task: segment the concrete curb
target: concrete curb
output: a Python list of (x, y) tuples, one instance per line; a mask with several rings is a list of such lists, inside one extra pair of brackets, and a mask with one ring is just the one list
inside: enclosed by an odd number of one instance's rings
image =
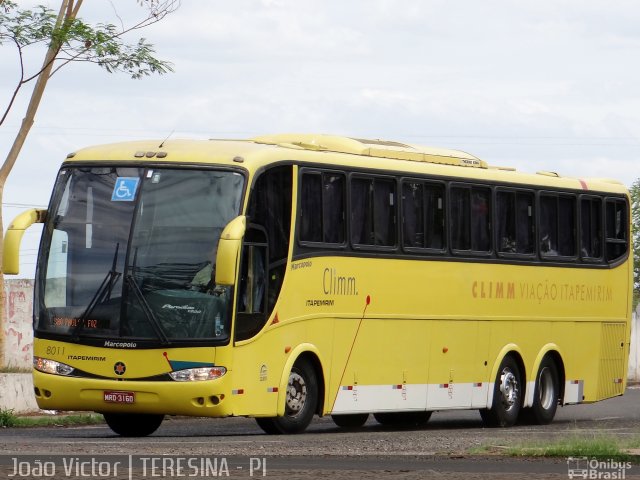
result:
[(33, 382), (31, 373), (8, 373), (6, 374), (0, 374), (0, 410), (13, 410), (15, 414), (36, 412), (40, 410), (35, 400), (33, 389)]

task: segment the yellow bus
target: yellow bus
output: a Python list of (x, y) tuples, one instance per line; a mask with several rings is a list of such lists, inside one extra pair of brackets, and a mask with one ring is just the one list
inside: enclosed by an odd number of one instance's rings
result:
[(435, 410), (477, 409), (488, 426), (512, 426), (517, 420), (545, 424), (553, 419), (558, 405), (593, 402), (624, 393), (630, 333), (632, 266), (629, 192), (614, 180), (566, 178), (552, 172), (524, 173), (492, 166), (467, 153), (387, 141), (304, 134), (280, 134), (245, 140), (133, 142), (86, 148), (69, 155), (59, 171), (48, 210), (29, 210), (14, 220), (5, 238), (4, 273), (17, 273), (19, 244), (23, 231), (34, 222), (44, 222), (35, 282), (33, 390), (41, 409), (101, 412), (113, 431), (124, 436), (145, 436), (157, 430), (165, 415), (252, 416), (266, 433), (301, 433), (316, 415), (330, 415), (339, 427), (362, 426), (371, 413), (380, 424), (420, 424)]

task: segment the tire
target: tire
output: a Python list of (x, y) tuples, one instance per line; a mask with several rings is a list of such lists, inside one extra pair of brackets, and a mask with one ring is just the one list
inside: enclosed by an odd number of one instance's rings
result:
[(374, 416), (377, 422), (383, 425), (396, 426), (420, 426), (426, 424), (430, 418), (432, 412), (428, 411), (419, 411), (415, 412), (393, 412), (375, 413)]
[(489, 409), (484, 409), (480, 410), (480, 414), (485, 425), (491, 427), (507, 427), (512, 426), (516, 423), (522, 404), (523, 387), (522, 383), (520, 370), (515, 360), (510, 356), (506, 356), (499, 367), (494, 386), (492, 407)]
[(164, 415), (154, 414), (140, 414), (118, 413), (104, 413), (103, 416), (108, 426), (117, 434), (124, 437), (142, 437), (150, 435), (158, 429), (164, 419)]
[(366, 413), (364, 414), (341, 414), (331, 415), (332, 419), (337, 426), (345, 428), (357, 428), (363, 426), (366, 422), (370, 414)]
[(545, 357), (541, 363), (536, 375), (533, 404), (529, 411), (529, 417), (533, 423), (540, 425), (549, 424), (554, 418), (558, 405), (560, 386), (558, 371), (554, 361), (550, 357)]
[(318, 403), (318, 384), (316, 375), (312, 366), (307, 361), (299, 361), (293, 367), (290, 373), (285, 402), (285, 415), (280, 417), (261, 417), (255, 419), (258, 425), (266, 434), (291, 434), (303, 432), (311, 422), (316, 411)]

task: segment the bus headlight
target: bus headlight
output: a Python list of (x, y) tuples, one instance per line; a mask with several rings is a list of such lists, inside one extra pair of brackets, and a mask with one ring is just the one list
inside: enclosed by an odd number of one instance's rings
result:
[(216, 367), (193, 368), (170, 372), (169, 374), (174, 381), (186, 382), (187, 381), (201, 381), (217, 379), (223, 376), (226, 372), (226, 368), (221, 366), (214, 366)]
[(40, 357), (34, 356), (33, 360), (33, 364), (35, 369), (42, 372), (51, 374), (67, 376), (74, 372), (74, 368), (66, 364), (52, 360)]

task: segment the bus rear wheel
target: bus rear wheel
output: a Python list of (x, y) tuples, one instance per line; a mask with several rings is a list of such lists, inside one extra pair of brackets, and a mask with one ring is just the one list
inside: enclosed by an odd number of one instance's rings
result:
[(377, 422), (383, 425), (398, 426), (418, 426), (426, 424), (430, 418), (432, 412), (428, 411), (420, 411), (416, 412), (387, 412), (375, 413), (374, 416)]
[(318, 383), (314, 368), (306, 361), (297, 361), (290, 372), (286, 394), (284, 415), (280, 417), (257, 417), (256, 421), (260, 428), (268, 434), (290, 434), (303, 432), (311, 422), (316, 411), (318, 403)]
[(492, 408), (480, 410), (480, 414), (485, 425), (492, 427), (507, 427), (512, 426), (516, 423), (522, 404), (522, 384), (520, 370), (516, 361), (512, 356), (506, 356), (503, 360), (498, 371), (494, 385)]
[(363, 426), (366, 422), (370, 414), (366, 413), (364, 414), (339, 414), (331, 415), (332, 419), (337, 426), (345, 428), (355, 428)]
[(164, 419), (164, 415), (156, 414), (141, 414), (119, 413), (103, 413), (104, 418), (108, 426), (117, 434), (124, 437), (142, 437), (150, 435), (158, 429)]
[(550, 357), (545, 357), (541, 363), (536, 376), (533, 405), (529, 411), (532, 422), (540, 425), (549, 424), (554, 418), (557, 408), (559, 396), (559, 378), (557, 368), (554, 361)]

